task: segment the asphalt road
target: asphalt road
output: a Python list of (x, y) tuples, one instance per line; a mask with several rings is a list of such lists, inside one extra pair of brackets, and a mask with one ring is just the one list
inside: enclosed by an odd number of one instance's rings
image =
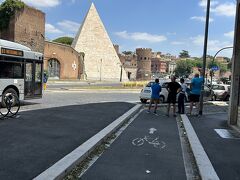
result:
[(139, 100), (139, 96), (140, 92), (137, 90), (132, 91), (120, 90), (92, 90), (70, 91), (63, 91), (57, 90), (59, 91), (52, 90), (54, 91), (45, 91), (42, 99), (36, 99), (25, 101), (22, 102), (23, 106), (21, 106), (21, 110), (26, 110), (39, 109), (57, 107), (62, 106), (73, 105), (77, 105), (93, 103), (114, 102), (128, 102), (133, 103), (140, 102)]
[(20, 112), (20, 118), (8, 119), (0, 122), (0, 160), (1, 164), (0, 169), (0, 179), (7, 180), (14, 180), (18, 179), (25, 180), (32, 179), (69, 153), (108, 125), (117, 118), (134, 106), (134, 104), (126, 103), (100, 103), (94, 104), (68, 106), (60, 107), (22, 112)]
[(49, 89), (56, 88), (75, 88), (88, 87), (95, 86), (112, 87), (120, 87), (123, 85), (119, 82), (120, 83), (104, 82), (85, 82), (77, 81), (73, 82), (70, 81), (66, 82), (59, 82), (51, 83), (51, 82), (47, 84), (47, 85)]

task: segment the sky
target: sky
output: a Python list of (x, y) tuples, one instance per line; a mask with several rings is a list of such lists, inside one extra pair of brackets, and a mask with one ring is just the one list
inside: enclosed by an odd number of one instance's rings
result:
[[(206, 4), (206, 0), (22, 0), (27, 4), (43, 11), (46, 15), (46, 37), (49, 41), (62, 36), (69, 36), (74, 37), (93, 1), (113, 43), (119, 45), (121, 51), (134, 51), (139, 47), (150, 48), (154, 51), (159, 51), (163, 53), (169, 53), (178, 56), (182, 50), (187, 50), (192, 57), (201, 57), (203, 53), (204, 34), (205, 28)], [(211, 6), (208, 45), (208, 55), (214, 55), (220, 49), (227, 46), (233, 46), (233, 42), (235, 18), (236, 0), (211, 0)], [(218, 55), (232, 57), (232, 50), (226, 50)]]

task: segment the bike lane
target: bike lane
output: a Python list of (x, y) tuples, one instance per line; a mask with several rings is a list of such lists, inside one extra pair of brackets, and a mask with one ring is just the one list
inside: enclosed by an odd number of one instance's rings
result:
[(130, 180), (153, 179), (186, 179), (186, 175), (182, 156), (182, 152), (178, 130), (175, 118), (163, 116), (157, 116), (151, 113), (147, 115), (146, 111), (143, 111), (112, 144), (104, 153), (80, 178), (83, 180), (99, 179), (110, 180), (112, 179), (117, 180), (122, 180), (126, 179)]

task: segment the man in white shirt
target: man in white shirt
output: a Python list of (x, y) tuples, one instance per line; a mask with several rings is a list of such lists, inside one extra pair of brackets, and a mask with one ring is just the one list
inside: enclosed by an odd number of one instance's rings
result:
[(184, 82), (184, 79), (182, 78), (180, 79), (181, 91), (179, 92), (178, 101), (178, 113), (180, 114), (184, 114), (185, 112), (185, 104), (184, 106), (185, 97), (187, 86)]

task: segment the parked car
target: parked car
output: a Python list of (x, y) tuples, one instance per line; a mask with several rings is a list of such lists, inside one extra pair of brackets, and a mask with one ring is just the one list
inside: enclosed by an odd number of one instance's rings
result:
[[(141, 90), (140, 95), (140, 100), (142, 103), (146, 103), (147, 101), (151, 99), (151, 95), (152, 91), (151, 90), (151, 86), (156, 82), (152, 81), (151, 81)], [(162, 86), (162, 91), (160, 93), (160, 102), (162, 103), (167, 102), (168, 97), (168, 93), (167, 88), (169, 82), (160, 82), (161, 88)], [(204, 90), (203, 97), (204, 101), (208, 101), (211, 100), (211, 96), (212, 92), (210, 88), (206, 85), (204, 86)], [(185, 103), (189, 101), (189, 94), (186, 93)], [(185, 83), (187, 84), (187, 85), (190, 89), (190, 81)]]
[[(143, 88), (140, 93), (140, 100), (142, 103), (146, 103), (147, 101), (151, 99), (151, 92), (152, 94), (151, 86), (156, 82), (152, 81), (150, 82), (146, 85), (147, 86)], [(162, 103), (167, 101), (168, 93), (167, 88), (166, 90), (167, 84), (165, 84), (169, 82), (160, 82), (160, 84), (162, 88), (161, 92), (160, 93), (160, 102)]]
[(221, 100), (228, 101), (230, 97), (230, 85), (220, 84), (216, 84), (218, 85), (213, 85), (212, 88), (211, 96), (212, 100), (219, 100), (217, 99)]

